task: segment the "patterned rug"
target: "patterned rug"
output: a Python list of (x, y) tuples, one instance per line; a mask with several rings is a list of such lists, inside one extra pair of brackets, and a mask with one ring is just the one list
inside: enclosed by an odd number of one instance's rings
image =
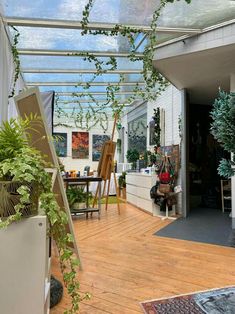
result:
[(235, 286), (223, 288), (204, 291), (191, 294), (175, 296), (169, 298), (152, 300), (142, 302), (141, 305), (145, 314), (235, 314)]

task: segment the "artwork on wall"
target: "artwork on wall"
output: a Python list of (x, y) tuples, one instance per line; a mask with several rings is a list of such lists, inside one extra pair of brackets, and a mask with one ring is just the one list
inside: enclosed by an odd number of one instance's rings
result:
[(147, 126), (146, 128), (147, 122), (147, 114), (145, 114), (128, 123), (128, 149), (136, 149), (140, 154), (144, 154), (146, 150), (147, 146)]
[(53, 135), (54, 139), (54, 143), (56, 152), (59, 157), (66, 157), (67, 155), (67, 133), (54, 133)]
[(102, 149), (103, 146), (106, 141), (110, 140), (110, 136), (108, 135), (93, 135), (92, 138), (93, 138), (92, 147), (92, 161), (99, 161), (101, 155)]
[(153, 119), (149, 122), (149, 145), (155, 145), (154, 137), (155, 131), (155, 123)]
[(87, 132), (72, 132), (72, 158), (87, 159), (89, 158), (89, 133)]

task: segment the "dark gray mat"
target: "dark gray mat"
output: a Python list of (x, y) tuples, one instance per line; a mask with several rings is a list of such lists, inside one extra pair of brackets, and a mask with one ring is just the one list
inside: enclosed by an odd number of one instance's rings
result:
[(191, 211), (187, 218), (181, 218), (173, 222), (164, 228), (153, 234), (158, 236), (186, 240), (200, 242), (225, 246), (231, 246), (231, 241), (234, 242), (232, 231), (232, 222), (230, 217), (229, 219), (229, 213), (222, 213), (222, 211), (215, 209), (199, 208)]

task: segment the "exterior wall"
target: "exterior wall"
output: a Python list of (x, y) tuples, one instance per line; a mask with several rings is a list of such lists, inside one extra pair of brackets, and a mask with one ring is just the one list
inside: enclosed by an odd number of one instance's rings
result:
[[(181, 114), (182, 96), (181, 92), (172, 85), (169, 85), (165, 91), (158, 97), (156, 101), (148, 103), (147, 110), (147, 121), (150, 122), (152, 118), (153, 114), (153, 110), (159, 107), (165, 111), (165, 123), (164, 138), (165, 146), (176, 144), (174, 145), (180, 144), (179, 125), (178, 121)], [(182, 199), (180, 194), (178, 197), (178, 203), (175, 210), (179, 213), (182, 213)], [(148, 145), (147, 146), (148, 150), (150, 150), (154, 147), (149, 145), (149, 129), (148, 127), (147, 136), (147, 141)], [(180, 170), (178, 179), (177, 184), (182, 186), (181, 181), (181, 170)]]
[(178, 42), (165, 46), (163, 45), (157, 49), (153, 60), (158, 60), (177, 56), (206, 50), (224, 46), (234, 44), (235, 40), (235, 24), (230, 24), (216, 29), (212, 29), (202, 34), (185, 39), (184, 41), (180, 40)]
[[(147, 103), (147, 125), (151, 121), (155, 108), (159, 107), (165, 111), (165, 123), (164, 138), (165, 146), (175, 144), (180, 144), (179, 127), (178, 121), (181, 114), (182, 100), (182, 93), (172, 85), (169, 85), (164, 92), (160, 95), (156, 101)], [(125, 131), (128, 131), (128, 115), (136, 118), (144, 113), (145, 108), (143, 105), (141, 113), (141, 105), (135, 109), (130, 112), (123, 117), (122, 122), (122, 127), (124, 127)], [(125, 156), (128, 148), (128, 134), (124, 133), (124, 154)], [(179, 195), (178, 200), (178, 204), (176, 210), (180, 213), (182, 213), (182, 205), (181, 195)], [(147, 130), (147, 150), (153, 149), (153, 146), (149, 146), (149, 127)], [(177, 184), (181, 184), (181, 174), (180, 172)], [(125, 157), (125, 162), (127, 162), (126, 159)]]
[[(98, 166), (98, 162), (93, 162), (92, 159), (92, 136), (93, 134), (102, 135), (110, 135), (111, 137), (113, 125), (113, 120), (109, 120), (109, 126), (108, 130), (104, 133), (103, 129), (98, 125), (93, 128), (89, 131), (89, 159), (76, 159), (72, 158), (72, 131), (79, 132), (77, 131), (86, 132), (86, 130), (82, 130), (74, 127), (69, 128), (67, 127), (56, 127), (54, 128), (54, 132), (67, 133), (67, 157), (60, 157), (61, 162), (64, 164), (65, 168), (66, 171), (73, 170), (77, 170), (81, 171), (82, 174), (83, 171), (85, 166), (90, 166), (91, 171), (92, 170), (96, 170)], [(117, 138), (117, 132), (115, 132), (114, 139), (115, 142)]]
[[(165, 111), (165, 128), (164, 132), (165, 134), (164, 138), (165, 146), (176, 144), (180, 144), (179, 129), (178, 122), (179, 116), (181, 113), (181, 92), (172, 85), (170, 85), (158, 98), (155, 102), (148, 102), (147, 109), (147, 118), (148, 124), (151, 120), (153, 115), (153, 110), (159, 107)], [(153, 148), (149, 144), (149, 127), (147, 133), (147, 148), (149, 149)]]

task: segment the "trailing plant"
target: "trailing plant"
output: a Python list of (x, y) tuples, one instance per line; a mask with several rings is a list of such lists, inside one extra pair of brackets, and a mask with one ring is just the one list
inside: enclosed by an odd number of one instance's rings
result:
[(13, 81), (12, 85), (11, 90), (8, 97), (9, 98), (13, 97), (15, 95), (15, 91), (16, 83), (19, 77), (20, 73), (20, 62), (19, 53), (17, 47), (17, 46), (19, 39), (20, 34), (18, 30), (13, 26), (10, 27), (14, 30), (13, 44), (12, 42), (11, 50), (13, 59), (14, 67), (14, 74)]
[[(120, 35), (128, 39), (130, 46), (129, 62), (143, 61), (143, 68), (142, 72), (144, 83), (143, 87), (138, 83), (135, 84), (133, 88), (133, 95), (125, 100), (125, 104), (128, 104), (137, 99), (141, 99), (145, 101), (155, 100), (161, 92), (165, 89), (168, 84), (167, 80), (155, 69), (152, 62), (154, 55), (155, 47), (157, 43), (157, 23), (161, 12), (168, 2), (173, 4), (174, 0), (161, 0), (159, 7), (153, 14), (151, 25), (151, 30), (146, 30), (139, 27), (129, 27), (121, 24), (117, 24), (110, 30), (99, 29), (95, 30), (89, 29), (89, 21), (90, 13), (94, 3), (94, 0), (88, 0), (83, 11), (83, 17), (81, 22), (82, 28), (81, 35), (100, 35), (112, 37)], [(74, 119), (75, 125), (79, 120), (79, 127), (83, 129), (82, 121), (87, 119), (87, 116), (93, 124), (93, 117), (95, 117), (96, 124), (100, 122), (100, 118), (96, 119), (97, 113), (104, 112), (110, 105), (114, 113), (115, 111), (121, 112), (124, 107), (116, 97), (116, 92), (121, 91), (121, 84), (125, 78), (124, 76), (120, 75), (120, 79), (115, 86), (109, 84), (106, 89), (106, 101), (102, 104), (97, 106), (96, 102), (96, 110), (92, 105), (87, 108), (85, 112), (82, 111), (81, 106), (79, 106), (79, 118)], [(92, 93), (89, 91), (91, 82), (94, 82), (97, 77), (101, 75), (117, 69), (117, 59), (112, 56), (106, 62), (101, 58), (96, 57), (92, 52), (82, 52), (78, 53), (72, 53), (67, 55), (82, 57), (84, 61), (88, 61), (94, 64), (96, 71), (90, 81), (83, 87), (85, 95), (84, 96), (92, 97)], [(136, 53), (135, 38), (140, 33), (145, 34), (148, 43), (146, 46), (142, 55)], [(74, 93), (74, 97), (84, 97), (78, 93)], [(190, 3), (192, 0), (185, 0), (186, 3)], [(82, 82), (76, 85), (82, 87)], [(89, 123), (88, 122), (85, 128), (88, 128)], [(108, 115), (104, 118), (108, 120)], [(75, 110), (78, 107), (74, 106)], [(102, 124), (108, 124), (102, 122)]]
[[(19, 187), (13, 192), (18, 195), (18, 201), (14, 206), (15, 214), (0, 219), (0, 228), (6, 228), (11, 222), (18, 221), (22, 218), (23, 209), (30, 204), (34, 207), (38, 206), (31, 197), (30, 190), (33, 185), (39, 200), (41, 209), (43, 210), (49, 221), (49, 236), (53, 237), (57, 245), (60, 258), (60, 264), (65, 284), (72, 301), (70, 309), (65, 311), (66, 314), (74, 314), (78, 312), (79, 304), (84, 298), (89, 298), (88, 293), (82, 296), (79, 291), (79, 283), (76, 277), (76, 269), (79, 263), (77, 259), (73, 256), (73, 252), (69, 246), (74, 240), (71, 235), (67, 231), (66, 227), (68, 219), (66, 213), (60, 208), (52, 191), (51, 176), (45, 171), (45, 167), (51, 166), (45, 162), (44, 156), (38, 151), (28, 144), (27, 139), (29, 136), (30, 123), (35, 119), (38, 124), (40, 119), (32, 115), (31, 117), (16, 120), (12, 118), (9, 122), (5, 122), (0, 129), (0, 180), (5, 182), (7, 181), (19, 183)], [(0, 200), (0, 208), (5, 206), (7, 201), (11, 195), (9, 191), (5, 190), (5, 192), (1, 191), (0, 194), (4, 196)]]
[(235, 93), (227, 93), (220, 90), (219, 93), (219, 97), (215, 100), (211, 114), (212, 121), (211, 126), (211, 132), (214, 137), (221, 145), (226, 151), (233, 154), (232, 160), (222, 159), (219, 165), (218, 170), (219, 174), (227, 178), (232, 177), (235, 173), (234, 167), (235, 165), (235, 124)]
[(160, 119), (160, 109), (159, 107), (156, 109), (154, 109), (154, 114), (153, 119), (155, 124), (154, 127), (154, 134), (153, 141), (155, 142), (155, 146), (159, 147), (161, 143), (161, 136)]

